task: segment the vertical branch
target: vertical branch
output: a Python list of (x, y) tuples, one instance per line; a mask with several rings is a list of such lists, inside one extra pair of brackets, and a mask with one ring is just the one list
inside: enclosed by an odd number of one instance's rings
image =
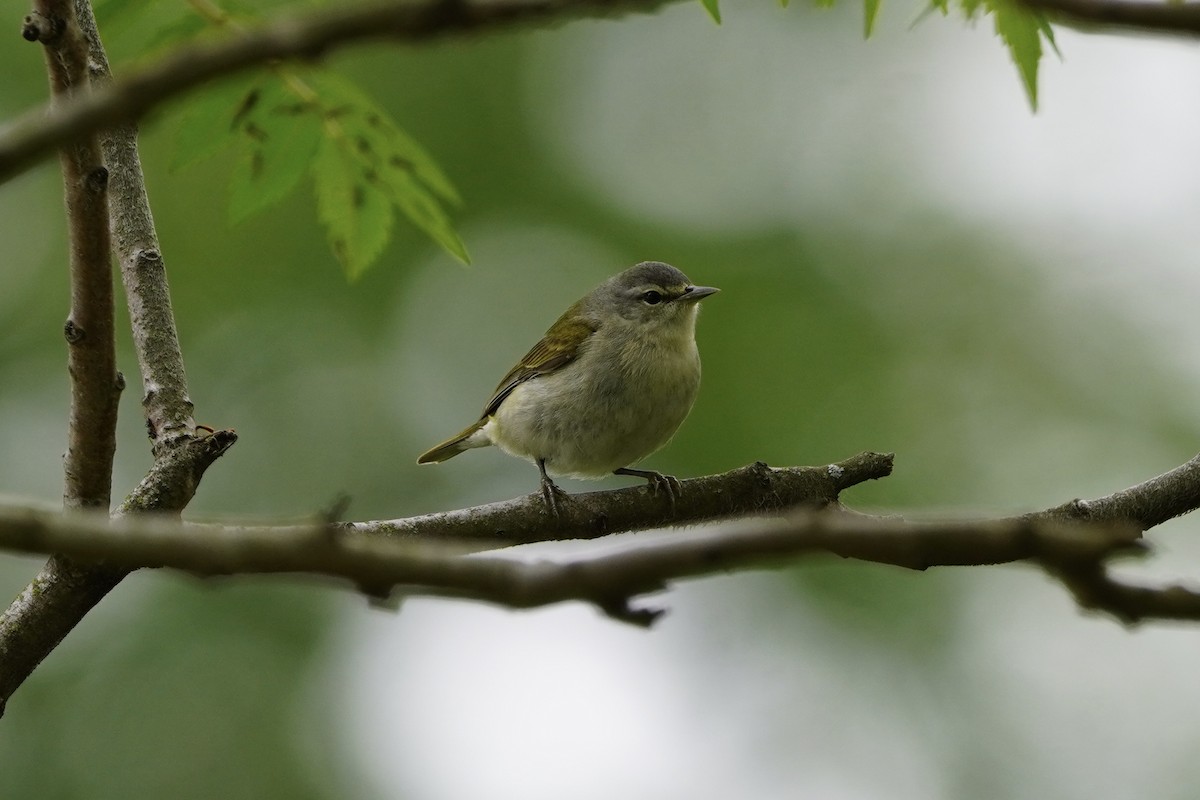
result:
[[(150, 472), (113, 513), (117, 516), (145, 512), (179, 513), (190, 501), (205, 470), (237, 440), (232, 430), (197, 436), (164, 268), (149, 206), (137, 148), (137, 127), (129, 125), (102, 133), (99, 144), (91, 140), (85, 154), (71, 159), (99, 166), (100, 147), (111, 170), (111, 207), (88, 205), (89, 224), (100, 228), (86, 252), (103, 254), (108, 315), (107, 340), (112, 353), (112, 277), (109, 271), (110, 223), (132, 320), (134, 341), (143, 378), (143, 402), (155, 460)], [(129, 573), (125, 568), (77, 563), (55, 555), (0, 617), (0, 715), (8, 699), (40, 663), (104, 596)], [(69, 31), (72, 86), (82, 86), (85, 81), (106, 82), (112, 78), (88, 0), (39, 0), (41, 6), (25, 20), (24, 38), (46, 42)], [(74, 306), (67, 330), (69, 339), (81, 330), (85, 335), (75, 345), (94, 341), (95, 319), (77, 315)], [(103, 494), (103, 502), (80, 502), (76, 505), (108, 508), (114, 443), (112, 434), (104, 486), (79, 486)], [(113, 380), (109, 383), (114, 421), (117, 395), (122, 382), (111, 360)], [(79, 431), (82, 437), (98, 419), (81, 415)], [(92, 180), (103, 189), (109, 175), (104, 171), (104, 180)]]
[[(124, 380), (116, 370), (113, 283), (108, 215), (108, 177), (97, 136), (89, 135), (69, 144), (60, 150), (68, 228), (71, 294), (69, 315), (65, 324), (71, 392), (67, 451), (64, 458), (64, 506), (68, 509), (108, 511), (110, 501), (118, 402)], [(83, 615), (117, 583), (125, 571), (84, 567), (61, 556), (52, 556), (37, 576), (0, 619), (0, 713), (8, 696)], [(26, 18), (23, 37), (43, 43), (53, 103), (57, 106), (88, 89), (87, 49), (70, 0), (37, 0), (34, 11)], [(44, 612), (29, 619), (22, 610), (32, 607), (42, 608)]]
[[(68, 445), (65, 457), (64, 505), (68, 508), (109, 508), (112, 468), (116, 445), (115, 434), (118, 399), (124, 381), (116, 371), (113, 284), (108, 216), (108, 178), (97, 136), (91, 135), (71, 143), (60, 150), (70, 247), (71, 307), (65, 326), (71, 387)], [(34, 14), (47, 22), (39, 37), (44, 46), (53, 104), (57, 106), (88, 89), (87, 48), (69, 0), (37, 0)]]
[[(193, 405), (189, 397), (183, 359), (176, 329), (165, 268), (150, 208), (137, 146), (137, 124), (125, 124), (102, 132), (101, 140), (104, 156), (111, 169), (110, 189), (112, 201), (111, 227), (131, 318), (133, 336), (143, 383), (143, 406), (155, 456), (180, 440), (194, 435)], [(89, 1), (76, 0), (76, 12), (79, 26), (87, 45), (92, 83), (101, 86), (112, 83), (112, 75)]]

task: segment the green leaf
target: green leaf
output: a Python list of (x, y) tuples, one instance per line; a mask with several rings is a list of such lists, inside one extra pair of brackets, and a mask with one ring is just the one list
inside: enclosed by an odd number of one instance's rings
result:
[(182, 119), (176, 137), (172, 169), (179, 169), (210, 157), (236, 141), (235, 116), (248, 105), (252, 105), (262, 93), (262, 79), (257, 76), (241, 76), (190, 96), (182, 106)]
[(912, 30), (925, 21), (927, 18), (935, 13), (940, 12), (943, 17), (948, 16), (949, 11), (948, 0), (932, 0), (929, 5), (925, 6), (913, 21), (909, 29)]
[[(331, 246), (351, 279), (359, 277), (380, 254), (390, 238), (395, 210), (399, 210), (418, 228), (461, 261), (470, 262), (466, 248), (455, 231), (445, 206), (462, 204), (458, 192), (430, 155), (353, 83), (330, 72), (275, 65), (271, 72), (224, 82), (191, 98), (181, 109), (182, 122), (177, 138), (174, 167), (181, 167), (210, 156), (231, 143), (240, 147), (240, 156), (230, 182), (229, 218), (234, 224), (282, 200), (309, 171), (313, 176), (319, 216), (328, 232)], [(95, 0), (106, 15), (142, 39), (132, 51), (145, 54), (147, 40), (160, 47), (164, 40), (201, 33), (222, 34), (229, 18), (257, 19), (259, 13), (238, 0), (220, 0), (220, 9), (172, 0)], [(702, 0), (715, 10), (717, 0)]]
[(414, 224), (449, 252), (465, 264), (470, 264), (470, 257), (466, 248), (441, 205), (410, 178), (399, 177), (385, 186), (394, 203), (408, 218)]
[(380, 254), (390, 238), (393, 219), (393, 206), (391, 201), (369, 177), (359, 161), (336, 138), (326, 138), (321, 142), (312, 165), (312, 170), (319, 218), (325, 226), (332, 249), (350, 280), (358, 279)]
[(1032, 110), (1037, 111), (1037, 88), (1038, 68), (1042, 53), (1042, 31), (1045, 21), (1039, 14), (1024, 10), (1005, 0), (996, 0), (991, 8), (994, 18), (996, 31), (1008, 48), (1011, 56), (1017, 66)]
[(779, 5), (780, 3), (781, 8), (787, 8), (789, 4), (789, 0), (779, 0)]
[(354, 84), (335, 74), (322, 71), (303, 72), (288, 68), (276, 75), (231, 82), (202, 95), (188, 109), (178, 139), (176, 162), (180, 166), (213, 154), (225, 144), (237, 143), (242, 151), (231, 180), (229, 216), (233, 224), (276, 203), (293, 190), (307, 171), (312, 172), (320, 217), (325, 226), (332, 249), (350, 278), (358, 278), (381, 253), (391, 234), (394, 210), (399, 209), (415, 226), (460, 260), (469, 263), (469, 256), (443, 205), (461, 203), (458, 192), (430, 156)]
[(719, 7), (719, 0), (700, 0), (703, 6), (713, 20), (717, 25), (721, 25), (721, 19)]
[(366, 147), (374, 153), (379, 166), (389, 169), (399, 169), (412, 174), (426, 187), (447, 202), (456, 205), (461, 205), (461, 199), (456, 189), (429, 154), (356, 85), (342, 76), (329, 72), (320, 72), (312, 75), (312, 81), (318, 90), (328, 118), (345, 125), (364, 138)]
[(301, 102), (278, 79), (267, 82), (250, 110), (234, 115), (243, 151), (230, 181), (229, 220), (235, 224), (279, 202), (292, 191), (309, 169), (311, 158), (322, 136), (323, 122), (318, 108)]
[(1039, 30), (1058, 58), (1062, 60), (1062, 55), (1057, 45), (1053, 29), (1048, 21), (1042, 15), (1037, 14), (1039, 26)]
[(453, 186), (425, 151), (354, 85), (336, 75), (322, 72), (312, 78), (319, 89), (328, 134), (352, 163), (367, 186), (380, 192), (417, 227), (457, 258), (469, 264), (469, 256), (441, 203), (459, 203), (458, 195)]
[(864, 0), (864, 38), (869, 39), (872, 34), (874, 25), (880, 4), (880, 0)]
[(191, 38), (208, 27), (206, 21), (186, 3), (175, 0), (107, 0), (96, 7), (97, 22), (116, 61), (128, 61), (131, 55), (134, 60), (142, 61), (162, 53), (182, 41)]

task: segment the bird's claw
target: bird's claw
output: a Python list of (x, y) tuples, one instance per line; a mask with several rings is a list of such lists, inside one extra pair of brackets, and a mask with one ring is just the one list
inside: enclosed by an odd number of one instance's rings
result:
[(561, 517), (561, 513), (559, 505), (560, 502), (566, 502), (569, 494), (551, 481), (547, 480), (542, 482), (542, 494), (547, 507), (551, 514), (556, 518)]
[(682, 490), (681, 482), (674, 476), (668, 475), (652, 470), (638, 470), (626, 468), (614, 470), (614, 474), (639, 477), (647, 481), (648, 487), (653, 496), (658, 496), (660, 491), (666, 494), (670, 507), (670, 513), (674, 515), (676, 508), (676, 501)]
[(557, 486), (549, 476), (545, 467), (545, 459), (538, 459), (536, 463), (539, 469), (541, 481), (541, 487), (544, 500), (549, 511), (553, 517), (557, 518), (561, 517), (559, 502), (567, 500), (568, 493)]

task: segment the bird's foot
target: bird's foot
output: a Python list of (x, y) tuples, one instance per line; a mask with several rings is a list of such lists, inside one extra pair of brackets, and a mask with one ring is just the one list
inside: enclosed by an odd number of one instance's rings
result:
[(560, 503), (568, 502), (569, 494), (551, 481), (547, 480), (542, 482), (542, 492), (547, 507), (551, 514), (556, 518), (561, 517)]
[(681, 491), (681, 483), (676, 477), (651, 470), (644, 470), (625, 468), (616, 469), (613, 474), (639, 477), (647, 481), (651, 493), (656, 496), (662, 491), (668, 498), (671, 514), (675, 513), (676, 500)]
[(569, 494), (554, 483), (545, 470), (544, 459), (539, 459), (537, 463), (540, 472), (542, 493), (548, 510), (555, 518), (561, 517), (560, 504), (568, 501)]

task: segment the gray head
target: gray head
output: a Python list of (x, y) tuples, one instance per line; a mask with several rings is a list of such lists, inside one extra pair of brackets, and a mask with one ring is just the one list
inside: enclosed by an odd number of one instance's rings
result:
[(605, 308), (614, 310), (626, 320), (659, 326), (694, 320), (698, 301), (717, 292), (716, 288), (693, 285), (686, 275), (675, 267), (662, 262), (649, 261), (640, 263), (614, 276), (593, 291), (592, 298)]

